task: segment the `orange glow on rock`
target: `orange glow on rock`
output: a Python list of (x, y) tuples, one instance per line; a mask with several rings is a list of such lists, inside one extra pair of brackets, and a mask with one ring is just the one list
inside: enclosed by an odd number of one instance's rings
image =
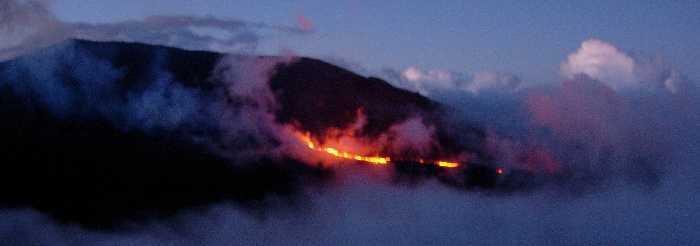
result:
[(379, 156), (365, 156), (348, 152), (342, 151), (332, 147), (325, 147), (317, 146), (312, 140), (308, 134), (303, 134), (305, 135), (300, 135), (300, 139), (305, 142), (308, 148), (314, 150), (326, 153), (339, 158), (356, 160), (359, 161), (370, 163), (370, 164), (385, 165), (389, 163), (391, 159), (389, 157)]
[[(316, 142), (312, 139), (309, 133), (303, 134), (299, 133), (297, 135), (300, 140), (310, 149), (318, 152), (322, 152), (335, 157), (344, 159), (353, 160), (364, 162), (371, 164), (380, 165), (386, 165), (390, 163), (392, 159), (387, 156), (381, 156), (377, 155), (369, 156), (361, 155), (357, 153), (352, 153), (347, 151), (341, 150), (337, 148), (328, 146), (322, 146)], [(421, 158), (419, 159), (415, 160), (421, 164), (433, 164), (445, 168), (455, 168), (460, 166), (459, 162), (439, 161), (430, 161)]]
[(452, 168), (458, 167), (459, 165), (458, 163), (454, 162), (440, 161), (436, 161), (437, 165), (441, 167)]

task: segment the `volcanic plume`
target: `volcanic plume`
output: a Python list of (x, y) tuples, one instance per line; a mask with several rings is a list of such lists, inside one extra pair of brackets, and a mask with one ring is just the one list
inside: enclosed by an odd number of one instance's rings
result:
[(436, 182), (453, 190), (495, 195), (508, 195), (550, 185), (575, 193), (589, 190), (613, 174), (654, 187), (662, 173), (654, 162), (662, 158), (663, 150), (643, 136), (634, 137), (642, 141), (619, 148), (641, 129), (626, 130), (617, 115), (630, 115), (628, 100), (596, 81), (586, 77), (572, 79), (555, 88), (534, 88), (515, 95), (533, 118), (525, 136), (502, 134), (481, 124), (459, 118), (464, 114), (450, 105), (439, 103), (416, 93), (397, 88), (379, 78), (361, 76), (317, 59), (291, 56), (259, 56), (223, 54), (133, 43), (69, 40), (64, 42), (0, 64), (0, 110), (7, 118), (0, 125), (3, 138), (0, 147), (8, 152), (1, 157), (0, 204), (12, 208), (31, 207), (62, 221), (94, 228), (111, 228), (154, 218), (170, 217), (185, 209), (206, 206), (213, 203), (230, 202), (254, 214), (266, 214), (267, 208), (293, 208), (303, 204), (309, 189), (323, 189), (341, 184), (338, 178), (347, 169), (360, 168), (394, 184), (412, 186), (424, 182)]
[(69, 40), (34, 53), (0, 64), (2, 112), (8, 120), (1, 122), (2, 148), (8, 151), (2, 158), (2, 204), (12, 207), (30, 206), (53, 215), (61, 220), (95, 226), (106, 226), (139, 219), (148, 214), (169, 214), (181, 208), (201, 205), (217, 201), (237, 201), (241, 206), (259, 209), (271, 194), (293, 198), (306, 185), (327, 183), (336, 164), (351, 165), (363, 162), (388, 165), (400, 175), (437, 177), (452, 187), (495, 187), (502, 170), (490, 165), (483, 149), (484, 134), (477, 128), (454, 129), (442, 118), (445, 113), (441, 105), (418, 94), (398, 89), (380, 79), (363, 77), (319, 60), (293, 57), (259, 57), (192, 51), (133, 43), (99, 42)]

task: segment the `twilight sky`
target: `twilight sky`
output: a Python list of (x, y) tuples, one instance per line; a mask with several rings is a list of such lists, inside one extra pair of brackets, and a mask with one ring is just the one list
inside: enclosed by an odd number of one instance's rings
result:
[(700, 52), (700, 32), (695, 31), (700, 24), (700, 2), (696, 1), (448, 1), (416, 1), (409, 4), (404, 1), (332, 1), (310, 0), (288, 1), (240, 1), (218, 0), (203, 1), (183, 0), (107, 0), (103, 1), (57, 0), (51, 3), (51, 10), (62, 20), (72, 22), (112, 22), (143, 18), (150, 15), (180, 15), (211, 16), (277, 25), (298, 26), (303, 21), (316, 31), (310, 35), (290, 36), (273, 35), (262, 40), (258, 52), (270, 53), (289, 50), (302, 55), (339, 58), (372, 69), (387, 67), (398, 69), (415, 66), (427, 69), (444, 69), (461, 72), (490, 71), (503, 71), (515, 74), (528, 82), (550, 82), (559, 80), (559, 64), (586, 39), (597, 38), (613, 44), (630, 53), (640, 52), (650, 56), (662, 56), (673, 66), (695, 81), (699, 78)]

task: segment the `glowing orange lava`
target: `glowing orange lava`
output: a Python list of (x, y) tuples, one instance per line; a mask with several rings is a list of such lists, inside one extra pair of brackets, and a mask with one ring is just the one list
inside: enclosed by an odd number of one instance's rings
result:
[(349, 159), (380, 165), (385, 165), (390, 162), (390, 158), (381, 156), (366, 156), (360, 155), (338, 150), (338, 149), (330, 147), (323, 147), (315, 145), (311, 139), (308, 135), (301, 135), (301, 139), (305, 142), (308, 148), (318, 151), (324, 152), (339, 158)]
[(452, 168), (458, 167), (459, 165), (458, 163), (454, 162), (441, 161), (437, 161), (436, 164), (441, 167)]
[[(377, 165), (388, 165), (392, 158), (385, 156), (365, 156), (340, 150), (332, 147), (328, 147), (320, 146), (314, 143), (309, 134), (298, 134), (300, 140), (304, 142), (308, 148), (316, 151), (323, 152), (336, 157), (346, 159), (355, 160)], [(438, 166), (446, 168), (454, 168), (459, 167), (459, 163), (455, 162), (441, 161), (429, 162), (419, 158), (418, 162), (422, 164), (429, 163), (433, 163)]]

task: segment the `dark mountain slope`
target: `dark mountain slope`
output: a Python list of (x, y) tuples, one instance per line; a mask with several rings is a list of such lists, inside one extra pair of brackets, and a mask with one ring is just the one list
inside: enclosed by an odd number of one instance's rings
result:
[(296, 121), (307, 130), (312, 132), (330, 127), (345, 128), (354, 122), (357, 116), (357, 111), (361, 110), (367, 119), (367, 124), (364, 130), (367, 135), (373, 136), (386, 131), (388, 126), (398, 123), (412, 116), (428, 116), (437, 112), (438, 104), (416, 93), (395, 88), (386, 82), (376, 78), (366, 78), (327, 63), (314, 59), (303, 58), (289, 65), (280, 67), (271, 81), (271, 87), (275, 92), (281, 108), (277, 113), (278, 120), (285, 123)]
[[(179, 49), (139, 44), (70, 40), (61, 44), (0, 64), (0, 150), (0, 205), (7, 207), (31, 207), (64, 221), (96, 228), (110, 228), (123, 222), (170, 215), (182, 210), (218, 202), (232, 201), (244, 207), (260, 210), (269, 196), (278, 196), (294, 201), (305, 185), (318, 184), (331, 174), (327, 171), (291, 159), (260, 158), (239, 163), (212, 150), (211, 146), (192, 140), (193, 136), (203, 138), (221, 134), (199, 118), (211, 113), (203, 104), (222, 94), (223, 83), (212, 74), (223, 55), (209, 52), (184, 51)], [(271, 86), (280, 107), (276, 114), (277, 120), (284, 123), (295, 122), (303, 129), (317, 133), (331, 127), (343, 127), (355, 121), (357, 110), (361, 108), (368, 120), (364, 130), (367, 135), (377, 134), (393, 124), (419, 114), (436, 125), (439, 106), (425, 97), (393, 87), (384, 81), (373, 78), (365, 78), (319, 60), (302, 58), (296, 62), (278, 67), (272, 77)], [(145, 100), (155, 84), (161, 83), (164, 76), (171, 91), (154, 90), (158, 100)], [(233, 108), (238, 106), (233, 99), (224, 97), (223, 104)], [(183, 105), (182, 101), (191, 102), (196, 106)], [(142, 108), (150, 109), (144, 118)], [(442, 133), (442, 138), (449, 140), (448, 134)], [(142, 103), (132, 108), (133, 101)], [(268, 56), (254, 59), (273, 59)], [(173, 114), (184, 117), (171, 118)]]
[(301, 185), (322, 180), (327, 174), (323, 170), (311, 168), (300, 162), (288, 159), (262, 159), (249, 163), (231, 163), (201, 146), (184, 141), (181, 136), (164, 133), (155, 135), (135, 131), (124, 132), (115, 128), (110, 121), (84, 119), (62, 120), (54, 117), (43, 109), (27, 105), (27, 102), (4, 92), (0, 96), (0, 114), (5, 116), (0, 125), (0, 149), (4, 150), (0, 158), (0, 205), (11, 207), (29, 206), (52, 215), (61, 221), (79, 223), (88, 227), (107, 228), (126, 222), (175, 214), (178, 210), (219, 202), (232, 201), (249, 208), (262, 208), (266, 197), (273, 195), (285, 197), (293, 201)]

